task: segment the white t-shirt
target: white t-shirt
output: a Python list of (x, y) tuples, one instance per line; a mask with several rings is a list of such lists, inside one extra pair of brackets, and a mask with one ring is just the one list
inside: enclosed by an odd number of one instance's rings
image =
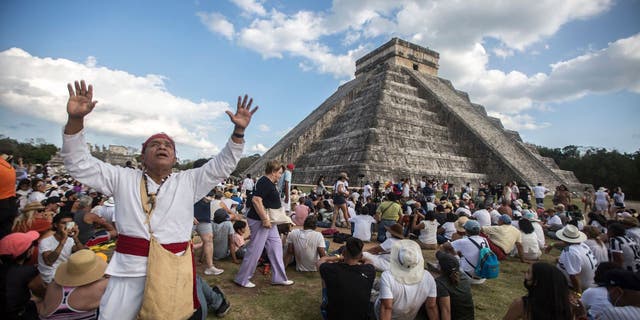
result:
[(57, 268), (62, 262), (66, 262), (71, 254), (74, 244), (73, 238), (68, 238), (65, 243), (57, 260), (50, 266), (46, 265), (43, 258), (43, 253), (48, 251), (52, 251), (56, 249), (59, 243), (53, 235), (48, 237), (41, 240), (38, 246), (38, 269), (41, 275), (44, 282), (49, 284), (53, 279), (54, 275)]
[(447, 239), (451, 240), (453, 234), (457, 231), (455, 227), (455, 223), (453, 222), (445, 222), (442, 226), (444, 229), (444, 237)]
[(609, 262), (608, 251), (607, 247), (604, 243), (600, 244), (595, 240), (593, 239), (587, 239), (584, 243), (589, 247), (592, 252), (598, 263), (599, 264), (603, 262)]
[(467, 208), (465, 207), (459, 207), (455, 212), (455, 214), (459, 216), (464, 215), (468, 217), (472, 216), (471, 215), (471, 211)]
[(44, 193), (38, 191), (34, 191), (29, 194), (27, 204), (29, 203), (36, 202), (41, 202), (47, 198)]
[(501, 215), (498, 211), (494, 209), (495, 210), (490, 211), (491, 220), (491, 224), (493, 225), (497, 225), (500, 217)]
[(437, 232), (438, 224), (437, 220), (430, 221), (426, 220), (421, 221), (423, 228), (420, 233), (419, 237), (419, 241), (423, 243), (428, 245), (433, 244), (437, 244)]
[(623, 256), (623, 262), (622, 267), (623, 269), (635, 272), (640, 269), (640, 248), (635, 241), (625, 236), (618, 236), (609, 239), (609, 251), (612, 253), (621, 253)]
[(325, 243), (324, 238), (321, 233), (314, 230), (309, 230), (295, 229), (287, 236), (287, 246), (293, 243), (296, 262), (296, 271), (317, 271), (316, 264), (319, 258), (318, 248), (325, 248)]
[(367, 197), (371, 197), (372, 195), (372, 189), (371, 185), (367, 184), (366, 184), (363, 189), (363, 197), (366, 203), (366, 201)]
[(350, 222), (354, 223), (354, 231), (353, 236), (361, 240), (366, 242), (371, 241), (371, 225), (376, 222), (373, 217), (369, 215), (356, 215), (350, 217)]
[(246, 191), (252, 191), (254, 187), (255, 183), (254, 185), (253, 179), (247, 177), (247, 178), (244, 179), (242, 183), (242, 189)]
[(527, 234), (521, 231), (521, 236), (520, 241), (522, 245), (524, 258), (531, 260), (536, 260), (540, 257), (541, 253), (541, 249), (539, 245), (537, 234), (534, 232)]
[(413, 320), (416, 316), (419, 310), (424, 304), (428, 297), (437, 298), (436, 284), (434, 278), (429, 272), (425, 271), (421, 282), (410, 285), (403, 284), (395, 280), (390, 271), (384, 271), (380, 278), (380, 293), (374, 308), (377, 318), (380, 316), (381, 299), (393, 299), (392, 314), (391, 318), (395, 320)]
[(545, 187), (543, 186), (534, 186), (533, 189), (534, 197), (537, 198), (545, 198), (545, 193), (549, 190)]
[(474, 278), (476, 276), (475, 271), (475, 267), (477, 263), (479, 257), (479, 253), (480, 249), (473, 243), (468, 239), (470, 238), (474, 240), (479, 246), (484, 247), (489, 247), (489, 246), (485, 239), (478, 235), (474, 235), (474, 236), (462, 238), (451, 242), (452, 247), (458, 252), (462, 253), (462, 257), (460, 260), (460, 269), (468, 274)]
[(585, 243), (569, 245), (564, 248), (559, 258), (557, 266), (565, 275), (570, 286), (572, 284), (568, 275), (574, 275), (578, 277), (583, 290), (593, 285), (594, 281), (593, 279), (597, 263), (597, 261), (590, 249)]
[(544, 231), (542, 227), (539, 222), (536, 222), (532, 221), (532, 225), (534, 229), (534, 231), (537, 237), (540, 248), (544, 248), (545, 246), (545, 236)]
[(473, 217), (477, 220), (480, 225), (480, 227), (486, 226), (490, 226), (491, 224), (491, 216), (489, 212), (485, 209), (481, 209), (479, 210), (478, 210), (473, 213)]
[(562, 221), (560, 217), (557, 214), (553, 216), (547, 221), (547, 225), (551, 226), (552, 225), (557, 225), (562, 226)]
[(596, 319), (598, 315), (602, 312), (602, 310), (608, 309), (613, 307), (611, 303), (608, 299), (608, 292), (606, 287), (592, 287), (585, 290), (582, 294), (581, 299), (580, 299), (588, 313), (592, 318), (592, 319)]
[(407, 198), (410, 196), (410, 185), (408, 183), (404, 183), (402, 186), (402, 197)]

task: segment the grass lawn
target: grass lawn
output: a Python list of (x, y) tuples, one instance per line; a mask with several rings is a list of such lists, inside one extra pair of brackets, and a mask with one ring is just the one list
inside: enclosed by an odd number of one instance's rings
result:
[[(270, 276), (257, 272), (252, 279), (257, 287), (250, 289), (243, 288), (233, 284), (233, 279), (240, 266), (235, 264), (228, 260), (214, 262), (217, 266), (222, 268), (226, 271), (218, 276), (203, 276), (211, 284), (220, 286), (226, 294), (232, 306), (231, 310), (225, 318), (242, 320), (251, 319), (321, 319), (319, 308), (321, 301), (321, 280), (318, 272), (296, 272), (294, 267), (287, 268), (287, 274), (290, 279), (295, 281), (295, 285), (287, 287), (270, 285)], [(513, 299), (522, 296), (525, 292), (523, 285), (523, 272), (528, 268), (528, 264), (522, 263), (516, 258), (510, 258), (501, 262), (500, 276), (496, 279), (488, 280), (483, 284), (472, 287), (473, 296), (476, 313), (476, 319), (500, 319), (505, 313)], [(559, 253), (556, 249), (549, 254), (543, 254), (540, 260), (554, 264)], [(435, 250), (422, 250), (426, 261), (436, 262), (435, 255)], [(545, 207), (551, 207), (551, 198), (547, 197), (545, 201)], [(330, 248), (335, 249), (339, 245), (332, 242)], [(203, 275), (201, 264), (198, 268), (198, 274)], [(367, 248), (378, 243), (368, 243)], [(208, 318), (215, 319), (213, 315)], [(345, 228), (342, 232), (348, 232)]]

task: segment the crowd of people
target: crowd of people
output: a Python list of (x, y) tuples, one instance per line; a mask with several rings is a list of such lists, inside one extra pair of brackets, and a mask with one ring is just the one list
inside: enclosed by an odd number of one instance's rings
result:
[[(603, 187), (583, 190), (583, 210), (572, 201), (577, 196), (562, 185), (551, 191), (541, 184), (531, 187), (511, 180), (503, 184), (484, 183), (456, 185), (427, 178), (368, 183), (355, 188), (349, 185), (349, 175), (344, 172), (333, 178), (321, 176), (313, 188), (294, 185), (295, 165), (269, 160), (262, 176), (230, 181), (229, 176), (242, 155), (244, 133), (255, 111), (251, 99), (239, 97), (236, 112), (227, 112), (235, 128), (224, 150), (209, 160), (196, 162), (191, 170), (175, 171), (175, 142), (165, 132), (152, 135), (142, 145), (142, 167), (112, 166), (91, 156), (84, 139), (84, 119), (96, 105), (92, 88), (81, 81), (69, 86), (68, 119), (64, 129), (62, 152), (66, 173), (58, 175), (15, 169), (10, 151), (0, 150), (0, 209), (2, 213), (0, 224), (0, 304), (3, 319), (205, 319), (209, 313), (222, 317), (232, 308), (223, 291), (202, 279), (224, 273), (218, 262), (226, 259), (241, 266), (232, 280), (241, 288), (256, 288), (252, 278), (260, 267), (271, 276), (272, 286), (296, 285), (287, 275), (287, 266), (299, 272), (318, 272), (322, 283), (318, 287), (322, 302), (319, 313), (325, 319), (474, 319), (476, 315), (471, 286), (490, 284), (499, 275), (499, 262), (511, 257), (530, 265), (522, 280), (527, 294), (514, 300), (505, 311), (504, 319), (640, 319), (640, 226), (636, 211), (626, 208), (621, 187), (610, 193)], [(560, 250), (556, 265), (539, 260), (544, 252)], [(103, 255), (102, 245), (115, 243), (115, 249)], [(424, 260), (429, 251), (435, 254), (437, 264)], [(553, 196), (552, 206), (545, 207), (545, 197)], [(329, 240), (343, 245), (332, 251)], [(202, 263), (202, 275), (195, 267)]]

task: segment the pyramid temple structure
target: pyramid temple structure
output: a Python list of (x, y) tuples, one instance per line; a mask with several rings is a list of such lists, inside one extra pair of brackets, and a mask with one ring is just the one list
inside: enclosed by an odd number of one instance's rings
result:
[(450, 81), (438, 77), (439, 53), (395, 37), (356, 62), (355, 78), (343, 85), (245, 171), (256, 176), (262, 175), (266, 162), (273, 159), (295, 164), (293, 184), (314, 184), (319, 176), (326, 176), (325, 183), (331, 184), (341, 171), (348, 172), (353, 186), (361, 185), (363, 181), (383, 181), (409, 178), (415, 183), (423, 176), (460, 185), (466, 183), (517, 181), (532, 186), (540, 182), (549, 188), (564, 184), (573, 190), (583, 187), (572, 172), (560, 170), (552, 159), (541, 157), (534, 146), (524, 143), (517, 132), (505, 129), (499, 119), (488, 116), (483, 106), (471, 102), (467, 93), (455, 89)]

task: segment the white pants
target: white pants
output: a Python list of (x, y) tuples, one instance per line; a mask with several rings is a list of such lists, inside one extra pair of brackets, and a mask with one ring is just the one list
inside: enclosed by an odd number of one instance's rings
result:
[(379, 255), (375, 255), (368, 252), (363, 252), (362, 254), (364, 259), (371, 261), (371, 263), (375, 268), (377, 271), (381, 271), (382, 272), (390, 270), (390, 262), (383, 257), (384, 256), (390, 256), (387, 254)]
[(140, 277), (121, 277), (111, 276), (109, 282), (100, 303), (100, 311), (99, 319), (103, 319), (132, 320), (136, 318), (143, 302), (144, 290), (146, 280), (146, 276)]

